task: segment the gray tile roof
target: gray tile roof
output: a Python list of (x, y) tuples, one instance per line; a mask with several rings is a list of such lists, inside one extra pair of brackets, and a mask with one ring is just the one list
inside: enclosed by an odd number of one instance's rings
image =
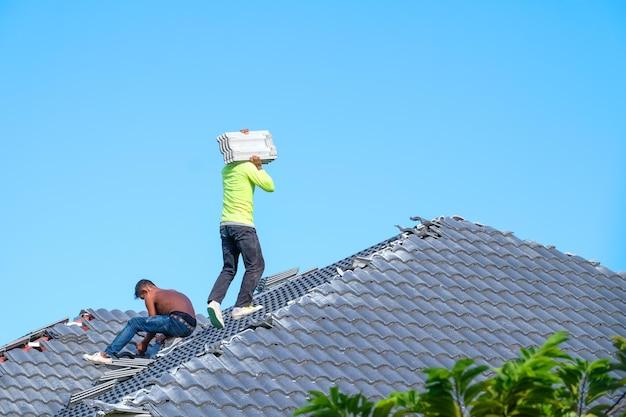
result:
[[(69, 323), (59, 323), (47, 329), (46, 334), (53, 339), (42, 343), (44, 350), (14, 348), (3, 353), (6, 359), (0, 366), (0, 411), (1, 415), (30, 416), (51, 415), (65, 407), (71, 393), (87, 388), (101, 375), (102, 369), (86, 366), (78, 352), (98, 350), (105, 342), (111, 340), (128, 320), (139, 313), (130, 311), (124, 312), (117, 310), (112, 311), (98, 310), (86, 312), (84, 319), (79, 318), (72, 323), (81, 324), (68, 326)], [(87, 315), (91, 315), (94, 320), (88, 320)]]
[[(309, 389), (326, 390), (335, 383), (347, 391), (361, 391), (375, 398), (422, 383), (421, 368), (433, 366), (449, 366), (457, 358), (469, 356), (497, 365), (501, 360), (513, 357), (521, 346), (541, 344), (550, 333), (565, 329), (572, 335), (565, 348), (588, 359), (612, 353), (610, 335), (626, 335), (626, 278), (594, 263), (533, 242), (522, 241), (510, 234), (455, 218), (440, 218), (433, 224), (405, 230), (400, 235), (322, 269), (309, 271), (269, 287), (255, 297), (267, 309), (240, 323), (227, 320), (225, 330), (201, 329), (186, 343), (96, 399), (112, 405), (123, 401), (132, 407), (143, 409), (155, 416), (257, 415), (286, 416), (303, 403)], [(133, 313), (97, 311), (88, 331), (57, 324), (45, 351), (7, 352), (8, 361), (0, 365), (0, 413), (26, 415), (94, 416), (99, 403), (86, 401), (65, 409), (69, 394), (89, 387), (102, 373), (102, 369), (82, 363), (75, 353), (102, 348)]]

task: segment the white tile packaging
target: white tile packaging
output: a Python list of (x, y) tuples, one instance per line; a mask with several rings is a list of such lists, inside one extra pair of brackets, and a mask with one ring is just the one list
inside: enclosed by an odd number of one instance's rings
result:
[(277, 150), (273, 143), (272, 136), (268, 130), (251, 131), (244, 132), (227, 132), (217, 137), (218, 143), (226, 164), (236, 161), (245, 161), (249, 160), (251, 156), (256, 155), (260, 157), (263, 163), (269, 163), (277, 158)]

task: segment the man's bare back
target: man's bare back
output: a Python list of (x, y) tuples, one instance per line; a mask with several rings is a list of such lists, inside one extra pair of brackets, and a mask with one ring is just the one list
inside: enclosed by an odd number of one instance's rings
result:
[(167, 315), (175, 311), (186, 313), (195, 318), (195, 312), (191, 302), (187, 296), (175, 290), (155, 288), (145, 298), (146, 307), (150, 315)]

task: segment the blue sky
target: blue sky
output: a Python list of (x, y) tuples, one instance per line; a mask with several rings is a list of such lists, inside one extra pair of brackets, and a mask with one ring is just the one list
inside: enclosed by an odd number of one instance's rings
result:
[[(622, 1), (432, 2), (413, 1), (241, 2), (160, 2), (0, 1), (0, 261), (2, 344), (83, 308), (144, 309), (131, 295), (135, 282), (143, 277), (189, 294), (198, 312), (204, 312), (206, 297), (222, 265), (218, 227), (221, 206), (220, 157), (215, 138), (220, 132), (242, 128), (272, 130), (280, 158), (267, 168), (278, 187), (273, 195), (257, 192), (256, 220), (269, 274), (293, 267), (323, 266), (395, 234), (394, 224), (410, 225), (409, 216), (459, 215), (592, 259), (620, 272), (626, 270), (626, 37), (626, 6)], [(224, 304), (233, 304), (240, 280), (235, 281)]]

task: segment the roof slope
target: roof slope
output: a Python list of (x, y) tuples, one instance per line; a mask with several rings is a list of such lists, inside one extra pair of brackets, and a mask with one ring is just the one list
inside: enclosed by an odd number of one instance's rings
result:
[(315, 389), (326, 390), (336, 384), (346, 391), (360, 391), (371, 397), (381, 397), (395, 390), (405, 390), (422, 382), (421, 368), (435, 366), (450, 366), (455, 359), (468, 356), (486, 360), (493, 365), (514, 356), (519, 348), (543, 343), (551, 333), (565, 329), (572, 335), (564, 348), (585, 358), (608, 356), (613, 350), (609, 336), (626, 334), (626, 279), (584, 259), (530, 242), (524, 242), (507, 233), (446, 217), (436, 229), (441, 237), (423, 239), (412, 233), (404, 236), (393, 245), (375, 254), (365, 265), (332, 280), (274, 314), (271, 327), (245, 331), (225, 343), (219, 356), (207, 354), (192, 360), (161, 378), (146, 392), (136, 396), (134, 403), (145, 407), (158, 416), (255, 415), (290, 416), (293, 409), (305, 403), (307, 390)]
[[(255, 415), (286, 416), (305, 402), (306, 391), (339, 385), (346, 391), (361, 391), (375, 398), (420, 384), (422, 367), (449, 365), (458, 357), (471, 356), (495, 365), (514, 356), (520, 347), (542, 343), (553, 332), (565, 329), (572, 335), (565, 348), (588, 359), (611, 354), (610, 335), (626, 335), (626, 277), (596, 264), (536, 243), (518, 240), (515, 236), (456, 218), (441, 218), (416, 228), (406, 229), (400, 235), (326, 268), (302, 274), (256, 296), (268, 310), (240, 323), (227, 321), (225, 330), (200, 329), (188, 342), (97, 399), (108, 404), (124, 401), (158, 416)], [(0, 414), (9, 415), (14, 405), (28, 402), (32, 409), (22, 406), (18, 415), (35, 415), (94, 416), (94, 403), (85, 402), (70, 408), (61, 409), (75, 386), (84, 389), (103, 372), (99, 368), (72, 361), (58, 352), (84, 352), (85, 345), (73, 346), (70, 340), (54, 339), (42, 345), (56, 347), (24, 357), (13, 351), (6, 352), (9, 360), (0, 366)], [(98, 318), (108, 312), (98, 310), (89, 325), (110, 327), (110, 332), (83, 332), (94, 346), (103, 347), (132, 312), (118, 322)], [(33, 401), (26, 389), (38, 390), (43, 398)], [(47, 371), (40, 371), (43, 362), (51, 364)], [(341, 277), (336, 268), (346, 271)]]

